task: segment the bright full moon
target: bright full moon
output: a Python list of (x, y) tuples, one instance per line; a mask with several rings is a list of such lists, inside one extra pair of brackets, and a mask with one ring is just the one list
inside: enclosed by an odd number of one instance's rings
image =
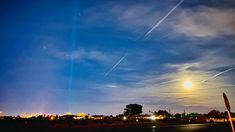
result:
[(183, 83), (183, 87), (186, 89), (191, 89), (193, 85), (191, 81), (189, 80), (185, 80)]

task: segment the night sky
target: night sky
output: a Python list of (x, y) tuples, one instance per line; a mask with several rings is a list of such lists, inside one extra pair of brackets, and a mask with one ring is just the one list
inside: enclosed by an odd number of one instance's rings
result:
[[(156, 28), (146, 37), (144, 35), (180, 1), (178, 0), (88, 0), (12, 0), (0, 0), (0, 110), (6, 115), (16, 115), (24, 113), (40, 113), (63, 114), (70, 111), (74, 114), (81, 112), (95, 114), (121, 114), (126, 104), (137, 103), (142, 105), (146, 114), (149, 110), (170, 109), (173, 113), (178, 112), (197, 112), (206, 113), (212, 109), (225, 110), (222, 94), (224, 91), (230, 100), (232, 111), (235, 111), (235, 59), (235, 0), (185, 0)], [(190, 90), (182, 87), (183, 80), (189, 80), (194, 84)]]

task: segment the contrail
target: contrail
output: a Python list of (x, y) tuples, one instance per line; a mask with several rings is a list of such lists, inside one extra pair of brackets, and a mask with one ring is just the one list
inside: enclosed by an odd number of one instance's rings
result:
[(235, 68), (230, 68), (226, 70), (218, 73), (211, 77), (202, 81), (201, 83), (207, 82), (207, 81), (215, 78), (225, 73), (235, 69)]
[(173, 80), (167, 81), (160, 83), (160, 85), (168, 84), (174, 82), (176, 82), (181, 80), (183, 79), (177, 79)]
[(124, 58), (125, 60), (126, 54), (122, 57), (121, 57), (119, 61), (104, 75), (105, 78), (108, 74), (109, 76), (109, 73), (113, 71), (123, 60)]
[(145, 39), (154, 29), (155, 29), (169, 16), (181, 3), (185, 0), (181, 0), (178, 4), (171, 9), (165, 16), (152, 27), (144, 36)]
[[(174, 10), (185, 0), (181, 0), (178, 4), (177, 2), (177, 5), (172, 8), (163, 18), (159, 21), (145, 34), (143, 38), (146, 38), (149, 34), (161, 24)], [(117, 67), (126, 56), (125, 54), (108, 72), (103, 76), (105, 77)], [(140, 38), (136, 39), (136, 41), (140, 39), (141, 38), (142, 38), (141, 36)]]

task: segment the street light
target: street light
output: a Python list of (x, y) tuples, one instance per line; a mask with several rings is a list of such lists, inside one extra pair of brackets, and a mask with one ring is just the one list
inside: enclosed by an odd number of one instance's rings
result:
[(156, 120), (156, 116), (153, 115), (148, 118), (154, 121)]

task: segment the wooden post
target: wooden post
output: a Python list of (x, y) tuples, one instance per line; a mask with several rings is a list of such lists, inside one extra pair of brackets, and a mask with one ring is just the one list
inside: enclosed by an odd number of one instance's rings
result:
[(234, 129), (234, 128), (231, 116), (230, 112), (231, 110), (230, 104), (226, 94), (224, 93), (223, 92), (223, 96), (226, 108), (227, 108), (229, 119), (231, 125), (232, 131), (233, 132), (235, 132)]
[(233, 132), (235, 132), (234, 129), (234, 128), (231, 116), (230, 112), (228, 111), (229, 120), (231, 125), (232, 131)]

